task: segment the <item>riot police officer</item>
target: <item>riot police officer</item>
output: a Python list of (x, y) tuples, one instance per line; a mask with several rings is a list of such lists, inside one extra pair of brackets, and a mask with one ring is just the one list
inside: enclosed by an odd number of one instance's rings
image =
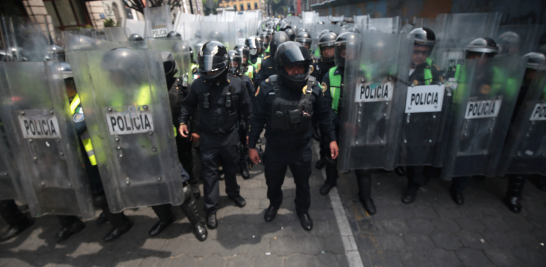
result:
[[(238, 128), (240, 144), (239, 163), (239, 167), (241, 174), (244, 179), (249, 179), (248, 156), (248, 149), (247, 140), (248, 128), (244, 120), (240, 120), (239, 123)], [(242, 79), (248, 91), (249, 96), (252, 98), (255, 94), (255, 90), (252, 82), (249, 77), (245, 75), (242, 71), (242, 58), (238, 52), (234, 50), (229, 50), (228, 52), (230, 59), (229, 77), (230, 76), (238, 77)]]
[(227, 76), (229, 67), (229, 56), (225, 47), (221, 42), (211, 41), (204, 44), (198, 54), (199, 69), (201, 77), (192, 83), (190, 92), (182, 105), (181, 114), (179, 118), (181, 134), (186, 137), (188, 133), (186, 122), (198, 107), (200, 112), (199, 123), (201, 137), (200, 146), (200, 154), (204, 184), (204, 202), (207, 215), (207, 225), (211, 230), (217, 227), (216, 213), (219, 202), (219, 179), (217, 170), (220, 159), (225, 173), (226, 191), (229, 198), (234, 201), (237, 206), (244, 207), (246, 203), (240, 192), (236, 179), (239, 137), (235, 129), (238, 120), (243, 119), (248, 126), (252, 110), (249, 94), (241, 79)]
[(294, 41), (296, 37), (296, 35), (294, 31), (295, 30), (293, 30), (290, 28), (287, 29), (283, 31), (289, 36), (290, 41)]
[(337, 36), (334, 32), (328, 32), (323, 34), (322, 34), (317, 45), (320, 51), (320, 57), (316, 66), (316, 77), (320, 84), (322, 83), (322, 79), (330, 69), (335, 66), (334, 57), (335, 59), (335, 53), (334, 44), (336, 40)]
[(273, 37), (270, 43), (270, 56), (266, 56), (263, 61), (261, 67), (258, 71), (254, 80), (254, 84), (258, 89), (261, 83), (270, 76), (277, 73), (273, 59), (274, 59), (276, 51), (279, 45), (290, 40), (288, 36), (285, 32), (277, 32)]
[[(429, 57), (436, 43), (435, 33), (430, 29), (425, 27), (413, 29), (409, 34), (413, 34), (415, 37), (410, 69), (409, 82), (415, 86), (437, 84), (444, 81), (439, 68), (435, 65), (433, 65)], [(441, 173), (441, 169), (430, 166), (423, 166), (423, 171), (422, 175), (416, 174), (417, 167), (413, 166), (407, 166), (405, 172), (408, 182), (407, 189), (401, 201), (406, 204), (414, 203), (418, 191), (421, 186), (425, 185), (430, 178), (436, 177)], [(414, 114), (414, 116), (418, 116), (421, 114)]]
[[(330, 69), (323, 79), (322, 85), (326, 101), (331, 109), (333, 120), (333, 124), (335, 128), (336, 139), (339, 139), (341, 122), (340, 117), (342, 112), (343, 86), (345, 67), (347, 59), (354, 58), (354, 55), (350, 56), (347, 55), (347, 42), (356, 42), (356, 35), (351, 32), (341, 33), (336, 39), (335, 46), (335, 62), (336, 66)], [(371, 170), (357, 169), (355, 173), (357, 177), (357, 181), (359, 193), (359, 198), (367, 212), (371, 215), (376, 214), (376, 208), (371, 197)], [(324, 155), (326, 179), (325, 183), (321, 187), (319, 192), (323, 195), (328, 194), (331, 189), (337, 185), (338, 174), (337, 165), (337, 159), (332, 158), (329, 148), (325, 147)], [(328, 144), (330, 140), (327, 136), (323, 136), (323, 143)]]
[(312, 159), (310, 141), (313, 130), (311, 125), (312, 117), (316, 117), (320, 122), (322, 133), (330, 137), (331, 156), (335, 159), (338, 154), (338, 148), (330, 116), (330, 110), (314, 77), (310, 77), (310, 69), (311, 57), (308, 50), (299, 43), (290, 41), (283, 43), (278, 47), (274, 58), (275, 68), (278, 74), (271, 76), (258, 88), (249, 136), (249, 156), (253, 163), (257, 164), (261, 160), (256, 149), (256, 143), (265, 124), (266, 128), (267, 148), (264, 156), (266, 181), (268, 188), (267, 196), (270, 201), (270, 205), (266, 211), (264, 218), (266, 222), (273, 221), (282, 202), (283, 196), (281, 188), (285, 178), (287, 167), (290, 167), (296, 186), (296, 197), (295, 202), (297, 213), (303, 228), (308, 231), (312, 229), (314, 223), (308, 213), (310, 202), (309, 178), (311, 173), (311, 163)]
[(255, 36), (251, 36), (245, 40), (245, 46), (249, 47), (249, 52), (250, 56), (248, 59), (248, 64), (253, 66), (253, 68), (259, 71), (259, 70), (261, 66), (262, 60), (260, 56), (260, 47), (259, 40)]
[[(183, 187), (186, 199), (180, 207), (192, 225), (194, 234), (198, 240), (202, 241), (206, 240), (208, 233), (202, 218), (198, 211), (195, 194), (199, 194), (199, 189), (196, 184), (197, 182), (192, 170), (193, 163), (192, 150), (192, 144), (196, 139), (199, 140), (199, 136), (194, 133), (189, 137), (181, 138), (181, 146), (179, 146), (178, 156), (181, 163), (181, 175), (183, 183), (188, 183)], [(173, 120), (173, 124), (178, 121), (177, 117), (180, 113), (180, 108), (178, 99), (180, 91), (184, 91), (182, 97), (188, 94), (187, 85), (185, 86), (180, 78), (174, 77), (178, 70), (173, 55), (167, 52), (162, 52), (164, 69), (167, 83), (167, 88), (169, 88), (169, 99)], [(159, 234), (171, 224), (175, 221), (176, 218), (171, 209), (171, 205), (165, 203), (164, 205), (151, 206), (160, 220), (149, 230), (149, 236), (155, 236)], [(187, 124), (193, 126), (194, 122)]]

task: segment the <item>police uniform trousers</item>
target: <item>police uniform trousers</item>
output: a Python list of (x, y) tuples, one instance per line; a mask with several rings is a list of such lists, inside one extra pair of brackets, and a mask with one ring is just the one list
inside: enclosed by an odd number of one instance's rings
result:
[(239, 140), (240, 144), (239, 149), (240, 149), (239, 154), (239, 165), (243, 165), (247, 163), (248, 157), (248, 149), (247, 140), (248, 132), (247, 127), (243, 127), (239, 126), (238, 128)]
[(14, 200), (0, 200), (0, 216), (4, 219), (7, 224), (11, 226), (15, 226), (24, 225), (27, 221), (27, 219), (26, 215), (21, 212), (17, 206)]
[(175, 139), (177, 144), (178, 153), (178, 157), (180, 162), (189, 175), (189, 179), (188, 183), (191, 185), (197, 185), (199, 180), (195, 174), (194, 167), (193, 159), (194, 161), (193, 154), (193, 143), (190, 139), (190, 137), (185, 138), (178, 134)]
[[(321, 144), (321, 157), (324, 157), (325, 161), (325, 167), (326, 179), (325, 183), (327, 183), (333, 186), (337, 186), (337, 180), (339, 177), (339, 173), (337, 167), (337, 159), (331, 159), (331, 153), (329, 145), (331, 141), (327, 136), (322, 136), (320, 146)], [(340, 136), (340, 121), (338, 115), (336, 115), (334, 121), (334, 125), (335, 129), (334, 130), (336, 136), (336, 140), (339, 140)]]
[(289, 167), (293, 175), (296, 188), (296, 194), (295, 203), (297, 214), (307, 213), (309, 209), (311, 200), (310, 191), (309, 180), (311, 173), (312, 152), (310, 142), (301, 148), (290, 151), (275, 147), (271, 145), (266, 146), (266, 150), (264, 156), (265, 175), (267, 187), (267, 196), (270, 201), (270, 205), (279, 208), (283, 200), (283, 194), (281, 189), (286, 175), (287, 167)]
[(238, 154), (239, 136), (237, 131), (235, 130), (222, 135), (202, 132), (201, 135), (199, 153), (200, 151), (201, 169), (204, 185), (204, 208), (208, 215), (217, 212), (219, 200), (219, 176), (218, 172), (219, 162), (221, 161), (225, 176), (226, 194), (230, 197), (234, 197), (239, 196), (240, 187), (237, 183), (236, 176), (238, 169)]
[[(162, 221), (166, 221), (171, 219), (174, 215), (171, 209), (172, 204), (163, 204), (161, 205), (152, 206), (153, 211), (155, 212), (158, 218)], [(188, 213), (193, 211), (188, 207), (194, 200), (193, 195), (190, 191), (184, 190), (186, 193), (191, 195), (189, 196), (186, 195), (186, 198), (181, 207), (186, 216), (189, 217)], [(191, 174), (185, 170), (185, 166), (180, 163), (180, 172), (181, 180), (186, 188), (190, 182), (191, 184)], [(191, 144), (190, 146), (190, 154), (191, 152)], [(190, 143), (192, 142), (187, 142)]]

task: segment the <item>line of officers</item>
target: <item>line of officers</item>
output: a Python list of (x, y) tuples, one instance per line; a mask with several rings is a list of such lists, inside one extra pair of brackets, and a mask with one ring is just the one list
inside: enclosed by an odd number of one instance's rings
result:
[[(219, 225), (216, 216), (219, 203), (219, 179), (225, 179), (226, 195), (240, 208), (247, 204), (241, 193), (235, 176), (239, 170), (244, 179), (250, 179), (249, 167), (263, 162), (267, 187), (267, 198), (271, 201), (263, 216), (266, 223), (274, 220), (283, 200), (282, 186), (289, 167), (296, 186), (295, 203), (297, 214), (303, 228), (309, 231), (313, 229), (313, 221), (308, 212), (311, 204), (309, 180), (312, 169), (311, 138), (320, 139), (320, 158), (316, 164), (317, 169), (325, 168), (326, 179), (319, 192), (325, 196), (336, 186), (339, 175), (337, 168), (338, 142), (340, 136), (344, 77), (348, 40), (355, 40), (357, 34), (354, 28), (344, 27), (339, 35), (327, 30), (320, 33), (316, 57), (311, 52), (312, 35), (303, 28), (294, 33), (288, 22), (278, 26), (270, 24), (257, 35), (246, 39), (244, 44), (229, 50), (219, 41), (204, 42), (192, 55), (192, 73), (196, 78), (189, 86), (174, 75), (178, 71), (173, 58), (165, 57), (164, 66), (169, 92), (178, 96), (171, 99), (172, 116), (178, 120), (177, 146), (188, 199), (181, 207), (193, 226), (193, 232), (198, 240), (204, 241), (207, 237), (207, 228), (214, 229)], [(411, 32), (415, 37), (409, 77), (409, 81), (417, 85), (430, 85), (444, 80), (439, 69), (428, 59), (436, 43), (435, 33), (427, 28), (417, 28)], [(422, 170), (414, 167), (396, 168), (396, 173), (408, 177), (408, 187), (401, 200), (406, 204), (414, 203), (419, 187), (438, 176), (441, 169), (426, 165)], [(94, 204), (104, 210), (97, 220), (97, 224), (111, 223), (113, 227), (104, 238), (105, 243), (115, 240), (131, 229), (133, 223), (122, 213), (111, 213), (104, 196), (98, 193)], [(11, 227), (0, 237), (0, 241), (11, 239), (34, 223), (20, 212), (14, 201), (1, 200), (0, 213)], [(377, 211), (371, 196), (371, 175), (379, 170), (356, 169), (359, 198), (368, 214), (373, 215)], [(484, 37), (472, 41), (465, 50), (465, 58), (486, 60), (495, 56), (499, 50), (494, 40)], [(521, 211), (522, 191), (527, 175), (510, 175), (505, 201), (509, 209), (516, 213)], [(156, 236), (176, 220), (169, 204), (152, 207), (160, 220), (149, 230), (150, 236)], [(58, 216), (62, 227), (55, 239), (59, 242), (84, 229), (85, 225), (77, 216)], [(199, 142), (200, 174), (204, 187), (204, 219), (200, 214), (195, 199), (200, 197), (191, 151), (196, 142)], [(464, 204), (464, 193), (469, 177), (454, 177), (450, 191), (453, 201), (460, 205)], [(71, 76), (67, 75), (65, 80), (73, 114), (82, 113), (79, 97)], [(536, 68), (546, 60), (542, 53), (531, 53), (523, 85), (528, 87)], [(535, 175), (530, 178), (541, 190), (546, 190), (545, 178)], [(95, 161), (90, 157), (86, 165), (95, 178), (99, 176)], [(264, 153), (259, 145), (264, 127), (267, 146)], [(77, 133), (85, 133), (85, 123), (81, 119)], [(65, 73), (71, 73), (70, 64), (62, 63)], [(166, 38), (178, 38), (179, 34), (172, 32)]]

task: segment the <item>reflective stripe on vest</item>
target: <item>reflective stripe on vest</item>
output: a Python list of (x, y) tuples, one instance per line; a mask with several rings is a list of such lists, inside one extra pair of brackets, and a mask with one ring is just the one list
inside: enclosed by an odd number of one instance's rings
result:
[[(85, 150), (87, 154), (91, 164), (93, 166), (97, 165), (97, 163), (90, 137), (88, 132), (87, 130), (80, 136), (80, 140), (81, 140)], [(70, 104), (70, 110), (72, 115), (74, 115), (77, 109), (81, 102), (81, 100), (78, 94), (76, 94), (76, 95)]]
[(430, 85), (430, 82), (433, 78), (432, 73), (430, 67), (429, 68), (425, 68), (424, 71), (424, 75), (425, 85)]
[(249, 78), (253, 79), (253, 67), (254, 66), (250, 65), (249, 64), (247, 72), (245, 73)]
[(338, 110), (341, 86), (341, 75), (336, 75), (334, 74), (337, 69), (337, 66), (329, 69), (329, 86), (332, 98), (332, 109), (337, 113)]

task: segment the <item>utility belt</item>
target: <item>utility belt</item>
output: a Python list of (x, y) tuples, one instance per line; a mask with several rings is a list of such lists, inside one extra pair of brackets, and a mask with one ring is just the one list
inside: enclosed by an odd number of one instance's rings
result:
[(220, 137), (224, 136), (228, 136), (232, 134), (233, 130), (227, 131), (229, 132), (221, 133), (217, 133), (211, 132), (201, 129), (200, 128), (200, 132), (204, 133), (205, 135), (214, 136), (220, 136)]
[(273, 86), (275, 97), (272, 106), (272, 121), (271, 126), (274, 131), (281, 132), (286, 132), (299, 133), (307, 131), (311, 127), (313, 106), (310, 99), (312, 92), (312, 88), (316, 80), (314, 77), (309, 77), (305, 93), (299, 101), (292, 101), (284, 99), (281, 96), (280, 87), (277, 81), (277, 75), (273, 75), (269, 77), (269, 79)]

